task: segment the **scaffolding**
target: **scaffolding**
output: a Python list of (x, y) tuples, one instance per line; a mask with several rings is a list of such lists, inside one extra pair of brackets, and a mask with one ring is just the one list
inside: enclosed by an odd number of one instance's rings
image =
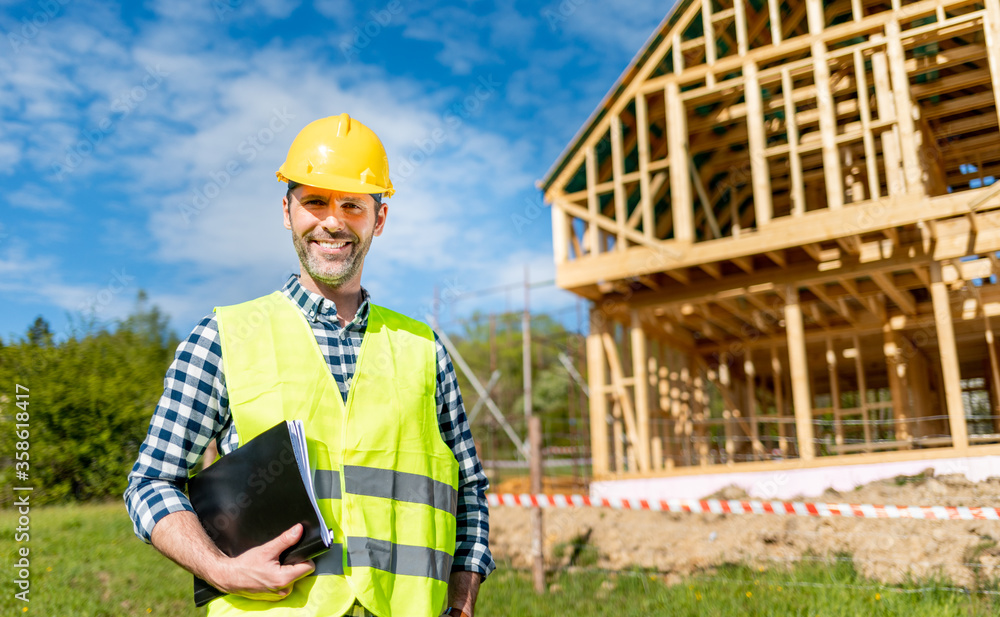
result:
[(1000, 453), (1000, 377), (994, 331), (1000, 310), (1000, 209), (1000, 134), (996, 112), (1000, 94), (1000, 0), (841, 0), (680, 0), (541, 183), (551, 208), (557, 284), (593, 302), (586, 353), (594, 477), (682, 473), (722, 465), (764, 470), (781, 459), (802, 466), (830, 464), (831, 460), (874, 461)]

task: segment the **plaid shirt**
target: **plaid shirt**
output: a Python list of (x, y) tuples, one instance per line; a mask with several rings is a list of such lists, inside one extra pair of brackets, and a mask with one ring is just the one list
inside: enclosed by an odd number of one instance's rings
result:
[[(130, 475), (125, 500), (137, 537), (148, 543), (155, 524), (169, 513), (193, 509), (183, 491), (190, 472), (198, 463), (207, 445), (215, 438), (223, 455), (237, 449), (239, 440), (231, 415), (221, 356), (222, 350), (214, 312), (202, 320), (179, 346), (174, 360), (166, 374), (163, 392)], [(437, 379), (436, 400), (440, 433), (459, 463), (456, 553), (452, 570), (479, 572), (484, 578), (496, 568), (488, 546), (489, 518), (486, 497), (488, 482), (477, 456), (454, 369), (446, 350), (435, 335), (437, 346)], [(362, 289), (362, 302), (353, 320), (344, 327), (339, 325), (335, 306), (331, 301), (302, 287), (296, 275), (291, 275), (281, 291), (299, 307), (310, 323), (317, 341), (345, 401), (367, 323), (370, 305), (367, 292)]]

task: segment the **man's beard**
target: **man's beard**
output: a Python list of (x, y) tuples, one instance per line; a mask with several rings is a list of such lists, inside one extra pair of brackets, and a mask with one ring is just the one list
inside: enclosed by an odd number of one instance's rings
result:
[[(362, 244), (356, 236), (348, 232), (329, 236), (325, 234), (321, 237), (312, 236), (302, 237), (293, 231), (293, 243), (301, 264), (306, 272), (313, 280), (332, 287), (338, 287), (351, 280), (361, 271), (364, 259), (369, 249), (374, 236), (369, 236)], [(350, 242), (351, 250), (350, 254), (336, 257), (336, 259), (326, 259), (323, 255), (311, 250), (309, 246), (313, 240), (320, 241), (336, 242), (341, 241)]]

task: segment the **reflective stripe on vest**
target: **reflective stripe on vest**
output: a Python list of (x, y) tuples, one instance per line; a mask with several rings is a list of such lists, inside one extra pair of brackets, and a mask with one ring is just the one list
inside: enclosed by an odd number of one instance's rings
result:
[[(426, 577), (441, 581), (447, 582), (450, 575), (452, 556), (444, 552), (425, 547), (401, 545), (395, 545), (390, 542), (371, 538), (347, 537), (347, 567), (369, 567), (396, 574)], [(315, 567), (314, 575), (345, 575), (343, 544), (331, 545), (331, 549), (314, 559)]]
[[(269, 615), (341, 615), (357, 598), (373, 613), (395, 617), (435, 615), (443, 610), (447, 596), (447, 583), (455, 549), (458, 465), (439, 431), (434, 397), (436, 386), (436, 348), (431, 330), (425, 325), (373, 304), (346, 405), (302, 311), (280, 292), (247, 303), (216, 309), (232, 416), (242, 444), (281, 420), (303, 419), (318, 502), (337, 545), (316, 559), (315, 574), (296, 583), (292, 593), (279, 603), (266, 603)], [(234, 615), (265, 608), (265, 603), (227, 595), (209, 604), (209, 616)]]

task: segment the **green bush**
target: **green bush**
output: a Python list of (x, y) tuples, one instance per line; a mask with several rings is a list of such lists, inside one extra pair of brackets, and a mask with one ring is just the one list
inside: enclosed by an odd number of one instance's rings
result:
[[(142, 294), (134, 313), (111, 329), (90, 326), (85, 333), (56, 342), (45, 322), (39, 317), (23, 339), (0, 347), (0, 469), (0, 480), (6, 487), (16, 484), (33, 486), (32, 503), (38, 505), (74, 500), (83, 501), (120, 496), (126, 485), (126, 477), (144, 437), (152, 411), (162, 391), (162, 381), (178, 339), (169, 333), (166, 318), (154, 307), (145, 307)], [(14, 464), (15, 422), (20, 411), (16, 403), (27, 403), (30, 465), (27, 481), (17, 479)], [(13, 498), (11, 492), (0, 493), (0, 506), (9, 506)], [(15, 385), (27, 387), (27, 398), (16, 398)]]

